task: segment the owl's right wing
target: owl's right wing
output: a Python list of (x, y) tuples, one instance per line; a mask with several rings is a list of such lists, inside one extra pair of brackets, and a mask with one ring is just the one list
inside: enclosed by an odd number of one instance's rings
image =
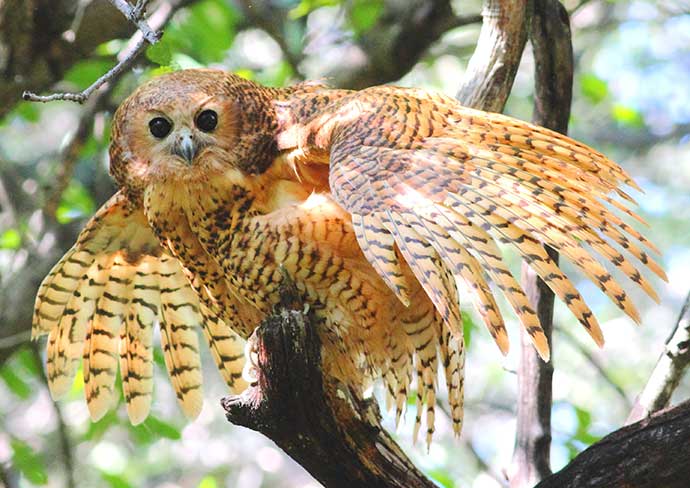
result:
[(241, 389), (244, 341), (203, 303), (177, 260), (165, 252), (150, 228), (142, 209), (130, 204), (123, 192), (118, 192), (100, 208), (81, 233), (76, 243), (54, 267), (41, 284), (36, 300), (32, 333), (33, 339), (48, 334), (47, 359), (47, 375), (51, 395), (56, 399), (69, 391), (82, 357), (86, 399), (92, 420), (99, 420), (116, 400), (115, 380), (119, 361), (123, 390), (130, 420), (134, 425), (143, 422), (150, 411), (153, 383), (153, 325), (158, 322), (166, 366), (182, 409), (189, 418), (196, 417), (202, 408), (202, 381), (197, 328), (201, 327), (221, 373), (231, 389)]

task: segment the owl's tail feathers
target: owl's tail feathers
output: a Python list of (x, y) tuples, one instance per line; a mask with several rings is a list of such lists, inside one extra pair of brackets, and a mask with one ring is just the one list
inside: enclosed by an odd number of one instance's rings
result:
[[(459, 435), (462, 428), (463, 415), (464, 367), (464, 346), (462, 334), (458, 335), (451, 332), (433, 303), (426, 300), (409, 309), (401, 318), (402, 331), (396, 331), (390, 336), (388, 369), (383, 374), (388, 391), (389, 405), (395, 400), (396, 412), (396, 424), (397, 426), (404, 412), (414, 375), (416, 380), (415, 415), (413, 429), (413, 438), (416, 443), (423, 423), (425, 427), (425, 440), (428, 447), (435, 431), (438, 390), (438, 371), (440, 366), (444, 372), (451, 418), (454, 432)], [(442, 264), (439, 267), (441, 279), (449, 291), (455, 310), (453, 314), (460, 315), (459, 304), (452, 271)]]

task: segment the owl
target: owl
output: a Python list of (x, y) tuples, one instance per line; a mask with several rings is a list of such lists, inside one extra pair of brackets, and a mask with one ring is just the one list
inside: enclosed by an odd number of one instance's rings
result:
[(466, 108), (450, 97), (424, 90), (382, 86), (357, 91), (339, 90), (309, 82), (282, 89), (265, 87), (224, 71), (197, 69), (174, 72), (150, 80), (123, 102), (114, 116), (109, 168), (120, 189), (89, 221), (75, 244), (43, 281), (36, 300), (33, 337), (47, 335), (47, 376), (54, 399), (68, 391), (81, 362), (90, 417), (97, 421), (115, 404), (118, 363), (129, 418), (135, 425), (148, 417), (152, 395), (154, 325), (158, 324), (166, 366), (182, 410), (191, 419), (199, 413), (203, 400), (199, 328), (227, 384), (236, 391), (243, 389), (244, 342), (279, 301), (279, 285), (285, 272), (312, 310), (322, 346), (323, 370), (359, 393), (378, 380), (384, 385), (389, 405), (400, 419), (411, 393), (416, 393), (415, 438), (423, 422), (427, 441), (432, 437), (439, 375), (445, 379), (454, 430), (459, 434), (463, 416), (464, 348), (460, 299), (469, 298), (502, 353), (508, 353), (508, 335), (494, 294), (502, 294), (543, 359), (549, 360), (549, 346), (534, 309), (504, 261), (500, 244), (511, 246), (555, 292), (598, 344), (604, 344), (601, 328), (580, 294), (544, 249), (544, 243), (557, 250), (636, 322), (640, 318), (634, 303), (601, 262), (607, 262), (657, 300), (656, 293), (640, 268), (665, 279), (664, 272), (649, 253), (658, 250), (626, 220), (643, 220), (629, 208), (634, 201), (621, 186), (637, 187), (623, 169), (600, 153), (563, 135), (510, 117)]

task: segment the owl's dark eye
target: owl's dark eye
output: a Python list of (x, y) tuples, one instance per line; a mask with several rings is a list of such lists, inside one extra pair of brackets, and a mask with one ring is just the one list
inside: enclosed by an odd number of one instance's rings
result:
[(217, 125), (218, 120), (216, 111), (211, 110), (205, 110), (200, 113), (196, 119), (196, 126), (201, 130), (205, 132), (209, 132), (215, 129)]
[(157, 138), (162, 139), (166, 137), (170, 133), (172, 126), (170, 122), (166, 119), (162, 117), (157, 117), (150, 120), (149, 124), (149, 128), (152, 135)]

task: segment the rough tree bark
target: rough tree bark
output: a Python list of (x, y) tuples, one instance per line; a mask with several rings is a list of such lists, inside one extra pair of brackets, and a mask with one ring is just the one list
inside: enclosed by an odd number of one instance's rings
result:
[(649, 418), (622, 428), (610, 434), (578, 455), (569, 465), (559, 472), (543, 480), (534, 488), (687, 488), (690, 483), (690, 465), (688, 451), (690, 443), (690, 402), (686, 402), (678, 406), (658, 413)]
[(314, 324), (309, 315), (301, 312), (302, 306), (295, 290), (284, 286), (280, 311), (265, 321), (250, 340), (258, 358), (256, 368), (258, 381), (238, 396), (228, 397), (221, 401), (229, 421), (259, 431), (271, 439), (324, 485), (330, 487), (435, 487), (412, 463), (381, 426), (379, 410), (375, 399), (363, 399), (332, 378), (321, 374), (321, 344)]

